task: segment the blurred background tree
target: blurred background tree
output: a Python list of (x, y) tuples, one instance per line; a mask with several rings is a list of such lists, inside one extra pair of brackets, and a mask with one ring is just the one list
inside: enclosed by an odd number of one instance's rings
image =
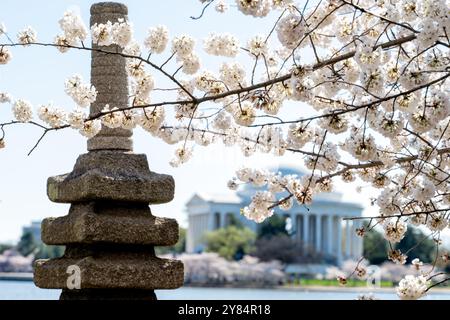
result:
[(177, 243), (173, 246), (167, 247), (157, 247), (156, 246), (155, 251), (157, 255), (170, 254), (180, 254), (186, 251), (186, 234), (187, 230), (184, 228), (179, 228), (179, 239)]
[(371, 263), (369, 264), (378, 265), (382, 263), (387, 260), (388, 244), (381, 233), (375, 229), (371, 231), (366, 233), (363, 239), (363, 256)]
[(1, 254), (5, 253), (3, 252), (10, 249), (14, 246), (7, 244), (0, 244), (0, 254)]
[[(394, 247), (400, 250), (408, 256), (407, 263), (410, 263), (414, 258), (418, 258), (425, 263), (430, 263), (434, 261), (436, 251), (436, 247), (434, 242), (431, 238), (427, 236), (419, 229), (408, 225), (408, 229), (403, 240)], [(387, 253), (389, 249), (389, 246), (381, 233), (374, 229), (366, 234), (364, 238), (364, 256), (371, 264), (378, 265), (386, 261), (387, 261)]]
[(287, 229), (286, 217), (276, 214), (265, 221), (259, 226), (258, 230), (257, 239), (255, 243), (255, 248), (252, 254), (261, 260), (264, 261), (278, 260), (284, 263), (318, 263), (323, 262), (323, 257), (315, 252), (311, 247), (305, 248), (301, 242), (300, 243), (291, 238)]
[(206, 242), (207, 244), (206, 251), (211, 252), (216, 252), (221, 256), (229, 260), (240, 260), (243, 256), (252, 252), (255, 239), (256, 239), (256, 234), (251, 230), (242, 226), (230, 225), (230, 226), (206, 233)]
[(27, 232), (23, 233), (19, 242), (16, 247), (17, 251), (24, 256), (28, 256), (29, 255), (35, 251), (38, 245), (36, 240), (31, 232)]
[(286, 218), (280, 215), (276, 214), (266, 220), (259, 226), (257, 238), (259, 239), (266, 238), (270, 238), (274, 236), (284, 235), (287, 236), (288, 234), (286, 227)]
[(26, 256), (31, 255), (29, 254), (34, 254), (35, 260), (40, 259), (50, 259), (57, 258), (61, 257), (64, 253), (65, 247), (63, 246), (48, 246), (37, 240), (36, 240), (31, 232), (25, 232), (22, 236), (16, 247), (16, 249), (21, 255)]
[(279, 233), (281, 234), (263, 237), (256, 240), (255, 245), (255, 249), (251, 254), (263, 261), (279, 260), (284, 263), (296, 263), (300, 264), (305, 263), (318, 263), (329, 262), (326, 258), (319, 253), (316, 253), (314, 249), (310, 247), (305, 248), (302, 243), (297, 242), (285, 234)]
[(415, 227), (408, 226), (408, 229), (402, 241), (396, 245), (396, 249), (400, 250), (408, 256), (407, 263), (409, 263), (415, 258), (419, 259), (425, 263), (431, 263), (434, 261), (436, 254), (436, 244), (432, 238), (433, 237), (428, 237), (419, 229)]
[(44, 244), (40, 244), (36, 249), (35, 258), (35, 260), (40, 259), (52, 259), (60, 257), (64, 254), (65, 248), (64, 246), (48, 246)]

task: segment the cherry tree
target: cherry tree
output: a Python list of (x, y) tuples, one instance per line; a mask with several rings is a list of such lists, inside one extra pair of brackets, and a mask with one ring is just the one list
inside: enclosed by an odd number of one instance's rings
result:
[[(89, 30), (78, 14), (67, 10), (59, 21), (60, 30), (52, 41), (40, 40), (32, 27), (9, 33), (5, 25), (0, 24), (0, 63), (4, 69), (14, 56), (14, 51), (30, 47), (55, 47), (62, 54), (70, 50), (97, 51), (126, 58), (131, 91), (128, 105), (120, 109), (105, 106), (102, 112), (91, 115), (86, 110), (96, 99), (96, 89), (79, 75), (66, 79), (65, 90), (77, 106), (72, 111), (49, 104), (34, 107), (23, 97), (14, 98), (7, 92), (0, 92), (0, 103), (11, 105), (14, 119), (0, 124), (0, 149), (8, 146), (8, 128), (22, 123), (42, 128), (42, 135), (30, 152), (34, 150), (49, 132), (72, 128), (87, 138), (94, 137), (102, 127), (133, 129), (140, 126), (152, 136), (177, 147), (171, 165), (178, 166), (190, 160), (196, 146), (207, 146), (218, 142), (228, 146), (239, 146), (243, 154), (268, 153), (281, 158), (287, 153), (294, 154), (309, 172), (302, 177), (266, 171), (260, 168), (240, 168), (228, 183), (230, 190), (248, 183), (265, 189), (255, 193), (250, 204), (242, 210), (243, 216), (260, 223), (274, 214), (274, 209), (289, 210), (295, 202), (308, 207), (317, 193), (332, 191), (336, 178), (350, 184), (358, 180), (379, 190), (372, 203), (379, 209), (376, 216), (347, 219), (363, 219), (364, 226), (354, 231), (361, 237), (376, 228), (381, 228), (390, 245), (389, 260), (405, 265), (408, 252), (397, 251), (394, 246), (403, 239), (409, 225), (422, 226), (435, 241), (436, 258), (431, 269), (425, 269), (416, 258), (417, 275), (408, 275), (399, 284), (396, 291), (401, 299), (419, 299), (433, 287), (449, 280), (448, 275), (437, 271), (437, 262), (448, 263), (449, 255), (441, 250), (441, 233), (449, 230), (450, 208), (450, 109), (449, 92), (450, 2), (446, 0), (393, 0), (389, 1), (349, 0), (320, 0), (295, 2), (291, 0), (201, 0), (204, 9), (194, 19), (213, 14), (228, 14), (230, 10), (237, 10), (250, 19), (266, 19), (267, 28), (249, 39), (239, 39), (237, 35), (213, 32), (204, 40), (195, 39), (188, 34), (172, 35), (166, 26), (151, 26), (143, 43), (135, 42), (132, 22), (121, 20), (95, 25)], [(198, 53), (201, 49), (216, 60), (220, 67), (218, 72), (204, 70)], [(153, 77), (157, 74), (171, 83), (170, 87), (160, 88)], [(154, 101), (151, 97), (155, 90), (165, 91), (164, 100)], [(352, 275), (364, 276), (365, 269), (359, 262)], [(313, 108), (314, 116), (302, 116), (305, 104)], [(286, 105), (295, 106), (295, 112), (279, 115)], [(158, 65), (153, 58), (159, 54), (166, 58)], [(347, 277), (339, 277), (343, 284)]]

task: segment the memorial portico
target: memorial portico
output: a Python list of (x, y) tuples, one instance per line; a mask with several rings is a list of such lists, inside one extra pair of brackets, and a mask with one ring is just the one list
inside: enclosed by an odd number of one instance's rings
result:
[[(295, 240), (303, 244), (303, 246), (329, 257), (334, 257), (337, 264), (347, 259), (359, 259), (363, 253), (362, 238), (356, 235), (356, 228), (359, 227), (358, 223), (342, 219), (346, 217), (361, 216), (363, 207), (358, 204), (343, 201), (340, 193), (333, 192), (319, 194), (313, 199), (313, 203), (307, 207), (296, 204), (288, 211), (282, 213), (291, 220), (292, 236)], [(249, 189), (225, 195), (197, 194), (193, 196), (187, 205), (188, 219), (187, 252), (201, 252), (204, 248), (204, 233), (228, 226), (228, 217), (232, 215), (247, 227), (256, 232), (258, 225), (240, 215), (240, 209), (249, 204), (251, 196), (255, 190)], [(293, 169), (287, 168), (288, 173)]]

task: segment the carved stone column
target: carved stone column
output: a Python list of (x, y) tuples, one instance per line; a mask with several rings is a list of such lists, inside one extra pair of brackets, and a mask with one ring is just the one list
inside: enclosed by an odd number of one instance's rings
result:
[[(156, 299), (154, 289), (174, 289), (183, 286), (183, 265), (180, 261), (157, 258), (153, 246), (170, 246), (178, 242), (178, 225), (175, 220), (154, 217), (148, 205), (170, 202), (174, 196), (174, 181), (172, 177), (150, 171), (146, 156), (132, 153), (132, 132), (124, 129), (111, 129), (104, 127), (98, 135), (88, 141), (88, 153), (79, 157), (71, 173), (49, 178), (47, 186), (48, 195), (51, 201), (59, 203), (71, 203), (70, 213), (66, 217), (45, 219), (42, 224), (42, 241), (49, 245), (66, 245), (64, 257), (57, 259), (36, 261), (34, 279), (37, 287), (49, 289), (62, 289), (61, 299), (66, 300), (92, 299), (97, 300), (119, 299), (132, 300), (136, 299), (149, 300)], [(128, 105), (128, 84), (124, 58), (118, 55), (92, 52), (91, 81), (98, 91), (97, 101), (91, 106), (91, 114), (97, 114), (107, 103), (112, 107), (122, 108)], [(118, 3), (95, 3), (91, 8), (91, 25), (98, 23), (115, 22), (120, 18), (127, 19), (127, 7)], [(68, 289), (69, 270), (74, 267), (80, 271), (81, 289)], [(121, 49), (114, 46), (100, 47), (93, 44), (94, 48), (115, 52)]]
[(343, 250), (342, 252), (343, 244), (343, 239), (342, 235), (343, 231), (341, 217), (337, 215), (334, 219), (334, 224), (337, 232), (336, 249), (336, 261), (338, 266), (342, 265), (343, 259)]
[(333, 242), (335, 241), (334, 239), (333, 220), (333, 216), (331, 215), (327, 215), (326, 222), (326, 228), (327, 232), (326, 241), (326, 253), (329, 255), (333, 255)]
[(322, 221), (322, 216), (318, 214), (316, 214), (315, 217), (315, 249), (317, 253), (322, 253)]
[(303, 232), (302, 238), (303, 240), (303, 245), (305, 250), (305, 254), (307, 249), (309, 250), (310, 246), (312, 246), (312, 242), (310, 240), (309, 231), (309, 227), (310, 215), (308, 214), (303, 214), (303, 226), (302, 224)]

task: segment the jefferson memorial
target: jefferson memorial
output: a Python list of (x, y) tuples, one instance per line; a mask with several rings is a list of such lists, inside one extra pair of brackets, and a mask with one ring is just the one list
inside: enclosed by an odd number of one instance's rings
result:
[[(317, 194), (313, 199), (313, 204), (306, 206), (300, 206), (295, 202), (294, 206), (288, 211), (275, 210), (275, 214), (281, 214), (286, 217), (290, 231), (291, 237), (319, 253), (334, 258), (338, 265), (349, 258), (355, 260), (361, 257), (363, 250), (362, 238), (356, 235), (355, 229), (361, 227), (361, 222), (357, 220), (344, 222), (343, 217), (358, 217), (362, 215), (363, 207), (359, 204), (342, 201), (342, 194), (337, 192)], [(241, 221), (243, 225), (256, 232), (259, 224), (249, 220), (240, 214), (240, 209), (251, 203), (251, 197), (258, 189), (252, 186), (247, 185), (243, 190), (234, 192), (230, 191), (226, 194), (195, 194), (186, 205), (188, 220), (187, 243), (187, 253), (198, 253), (205, 249), (204, 237), (207, 232), (229, 226), (232, 220), (231, 216)], [(279, 170), (283, 175), (294, 174), (301, 176), (303, 172), (288, 167), (284, 167)]]

